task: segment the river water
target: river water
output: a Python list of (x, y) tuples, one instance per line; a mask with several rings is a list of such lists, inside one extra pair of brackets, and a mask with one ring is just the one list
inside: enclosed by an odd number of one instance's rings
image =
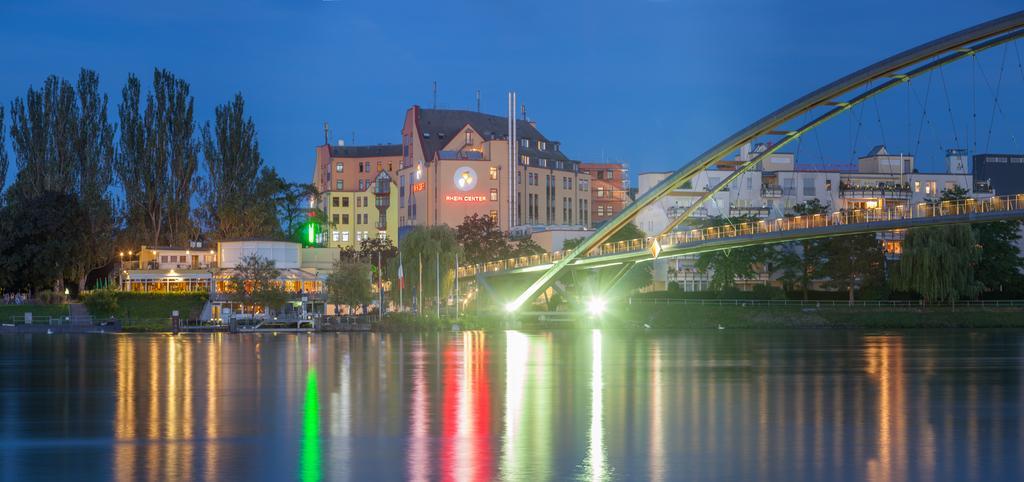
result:
[(1024, 331), (911, 331), (883, 333), (852, 331), (564, 331), (544, 332), (472, 332), (431, 334), (209, 335), (12, 335), (0, 337), (0, 480), (438, 480), (929, 480), (1020, 480), (1024, 475)]

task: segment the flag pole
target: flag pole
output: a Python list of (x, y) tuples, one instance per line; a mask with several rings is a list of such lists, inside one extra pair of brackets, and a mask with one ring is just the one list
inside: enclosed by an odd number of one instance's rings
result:
[(455, 316), (457, 320), (459, 316), (460, 303), (461, 304), (459, 288), (459, 275), (458, 277), (459, 261), (458, 255), (456, 252), (455, 257), (455, 274), (454, 278), (455, 292)]
[(438, 319), (440, 316), (440, 280), (439, 257), (439, 251), (435, 251), (435, 277), (436, 299), (436, 312)]
[(419, 277), (418, 288), (417, 309), (418, 315), (422, 316), (423, 310), (423, 299), (422, 280), (423, 282), (422, 273), (422, 253), (420, 253), (418, 259), (418, 265)]

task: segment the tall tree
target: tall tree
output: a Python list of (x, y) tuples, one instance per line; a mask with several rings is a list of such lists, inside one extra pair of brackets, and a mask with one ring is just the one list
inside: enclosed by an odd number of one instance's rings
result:
[(0, 104), (0, 194), (3, 194), (9, 163), (5, 140), (6, 140), (6, 132), (4, 129), (4, 124), (5, 114), (4, 107)]
[(348, 305), (350, 314), (354, 306), (370, 303), (373, 297), (370, 282), (370, 265), (365, 263), (349, 261), (342, 259), (337, 259), (334, 264), (334, 270), (328, 275), (326, 283), (328, 294), (328, 302), (335, 305), (335, 314), (340, 314), (340, 305)]
[(78, 114), (78, 109), (74, 86), (66, 80), (51, 75), (44, 82), (40, 90), (29, 88), (24, 98), (16, 98), (11, 104), (11, 134), (18, 174), (12, 189), (19, 196), (26, 200), (46, 191), (68, 193), (76, 184), (76, 171), (75, 146), (78, 136), (76, 131)]
[(884, 283), (884, 272), (885, 264), (884, 253), (880, 243), (874, 233), (836, 237), (827, 240), (825, 246), (827, 259), (822, 268), (822, 274), (830, 279), (829, 284), (837, 288), (847, 289), (849, 302), (854, 300), (856, 290), (867, 286)]
[(63, 278), (72, 271), (72, 262), (79, 254), (85, 231), (78, 225), (86, 216), (75, 196), (59, 192), (47, 191), (30, 198), (12, 195), (0, 211), (0, 288), (15, 290), (26, 290), (34, 292), (44, 289), (59, 291)]
[[(820, 277), (820, 271), (826, 260), (825, 241), (814, 239), (809, 239), (796, 242), (782, 244), (777, 254), (777, 263), (783, 272), (783, 279), (795, 281), (801, 288), (804, 300), (808, 299), (809, 286), (814, 279)], [(828, 206), (817, 199), (812, 199), (792, 206), (793, 216), (811, 216), (827, 214)]]
[[(417, 227), (410, 231), (401, 241), (401, 254), (407, 294), (417, 296), (420, 291), (419, 282), (419, 273), (422, 268), (422, 294), (427, 301), (436, 298), (437, 288), (436, 278), (440, 278), (440, 292), (442, 299), (451, 292), (454, 279), (453, 275), (455, 256), (461, 251), (454, 230), (445, 225), (425, 227)], [(391, 262), (387, 271), (390, 275), (393, 286), (397, 286), (397, 270), (399, 261), (396, 256)], [(419, 300), (420, 306), (426, 309), (425, 300)], [(435, 263), (435, 256), (439, 259), (439, 263)], [(460, 254), (460, 261), (465, 256)], [(412, 299), (407, 295), (406, 300)]]
[[(206, 123), (202, 129), (202, 146), (206, 168), (205, 202), (203, 207), (208, 229), (219, 239), (242, 238), (269, 235), (265, 231), (268, 211), (274, 215), (274, 207), (267, 197), (260, 196), (261, 181), (281, 181), (273, 171), (263, 172), (264, 163), (260, 153), (255, 125), (251, 117), (246, 116), (243, 97), (238, 92), (232, 101), (216, 108), (214, 124)], [(284, 186), (275, 186), (274, 191), (284, 190)]]
[[(972, 224), (971, 228), (981, 251), (975, 267), (975, 279), (983, 285), (986, 291), (1008, 291), (1019, 295), (1024, 286), (1024, 275), (1020, 274), (1024, 266), (1024, 258), (1021, 257), (1017, 242), (1020, 238), (1021, 221), (999, 221), (987, 223)], [(969, 193), (963, 188), (956, 186), (952, 189), (944, 190), (939, 201), (956, 201), (968, 198)]]
[(465, 217), (463, 222), (455, 228), (456, 238), (462, 247), (464, 254), (463, 262), (467, 264), (477, 264), (489, 261), (508, 258), (513, 256), (508, 237), (492, 217), (485, 215), (474, 214)]
[[(113, 203), (111, 195), (114, 127), (107, 119), (107, 96), (100, 93), (98, 76), (92, 71), (83, 68), (75, 85), (55, 76), (48, 77), (40, 90), (29, 89), (25, 99), (17, 98), (12, 104), (12, 137), (19, 169), (13, 195), (25, 200), (34, 198), (43, 192), (56, 192), (74, 197), (85, 212), (74, 226), (84, 230), (70, 270), (66, 275), (77, 281), (80, 290), (85, 288), (85, 281), (90, 271), (107, 263), (113, 251), (112, 243), (114, 226)], [(61, 232), (66, 236), (75, 237), (69, 227)]]
[[(263, 307), (268, 314), (270, 310), (277, 310), (286, 302), (286, 296), (278, 280), (280, 273), (273, 260), (253, 254), (241, 258), (234, 269), (234, 273), (229, 281), (229, 295), (231, 300), (244, 305)], [(255, 308), (251, 312), (251, 318), (255, 318)]]
[(966, 297), (975, 297), (983, 287), (975, 278), (974, 270), (980, 254), (974, 234), (970, 226), (963, 225), (943, 226), (915, 228), (909, 229), (903, 241), (901, 258), (895, 269), (893, 284), (896, 289), (914, 291), (922, 295), (926, 302), (945, 301), (954, 301)]
[[(770, 248), (763, 246), (751, 246), (737, 249), (711, 251), (699, 254), (694, 266), (701, 272), (714, 271), (708, 286), (712, 290), (720, 290), (734, 286), (736, 278), (752, 278), (757, 272), (757, 267), (772, 260)], [(735, 225), (747, 222), (757, 222), (757, 218), (742, 216), (732, 218), (716, 217), (710, 218), (703, 223), (705, 228)]]
[(157, 136), (155, 130), (155, 112), (151, 93), (147, 98), (145, 111), (141, 113), (141, 86), (138, 78), (130, 74), (122, 92), (122, 99), (118, 108), (120, 123), (120, 135), (115, 170), (124, 193), (127, 239), (130, 244), (140, 244), (159, 245), (164, 238), (165, 202), (169, 188), (167, 175), (168, 169), (166, 156), (156, 155)]
[(140, 82), (131, 74), (122, 93), (122, 100), (119, 110), (122, 132), (117, 164), (117, 174), (126, 195), (128, 227), (138, 241), (150, 244), (183, 244), (196, 233), (191, 218), (191, 202), (197, 186), (198, 144), (195, 139), (195, 124), (193, 120), (193, 99), (189, 93), (189, 84), (166, 70), (154, 69), (152, 92), (147, 95), (145, 110), (140, 112)]

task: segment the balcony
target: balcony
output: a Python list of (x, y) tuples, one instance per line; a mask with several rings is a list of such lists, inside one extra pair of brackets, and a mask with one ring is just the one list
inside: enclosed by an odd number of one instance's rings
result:
[(909, 185), (860, 186), (843, 184), (840, 187), (840, 197), (845, 198), (877, 198), (895, 200), (909, 200), (911, 196), (911, 191)]

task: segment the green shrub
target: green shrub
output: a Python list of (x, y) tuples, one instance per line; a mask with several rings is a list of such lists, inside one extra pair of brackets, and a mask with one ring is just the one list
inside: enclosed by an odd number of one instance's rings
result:
[(52, 305), (63, 304), (65, 298), (63, 294), (57, 293), (51, 290), (44, 290), (36, 293), (36, 298), (41, 304), (48, 305)]
[(116, 315), (118, 309), (118, 305), (117, 301), (118, 293), (110, 289), (100, 289), (81, 294), (83, 301), (89, 312), (94, 316), (105, 317)]

